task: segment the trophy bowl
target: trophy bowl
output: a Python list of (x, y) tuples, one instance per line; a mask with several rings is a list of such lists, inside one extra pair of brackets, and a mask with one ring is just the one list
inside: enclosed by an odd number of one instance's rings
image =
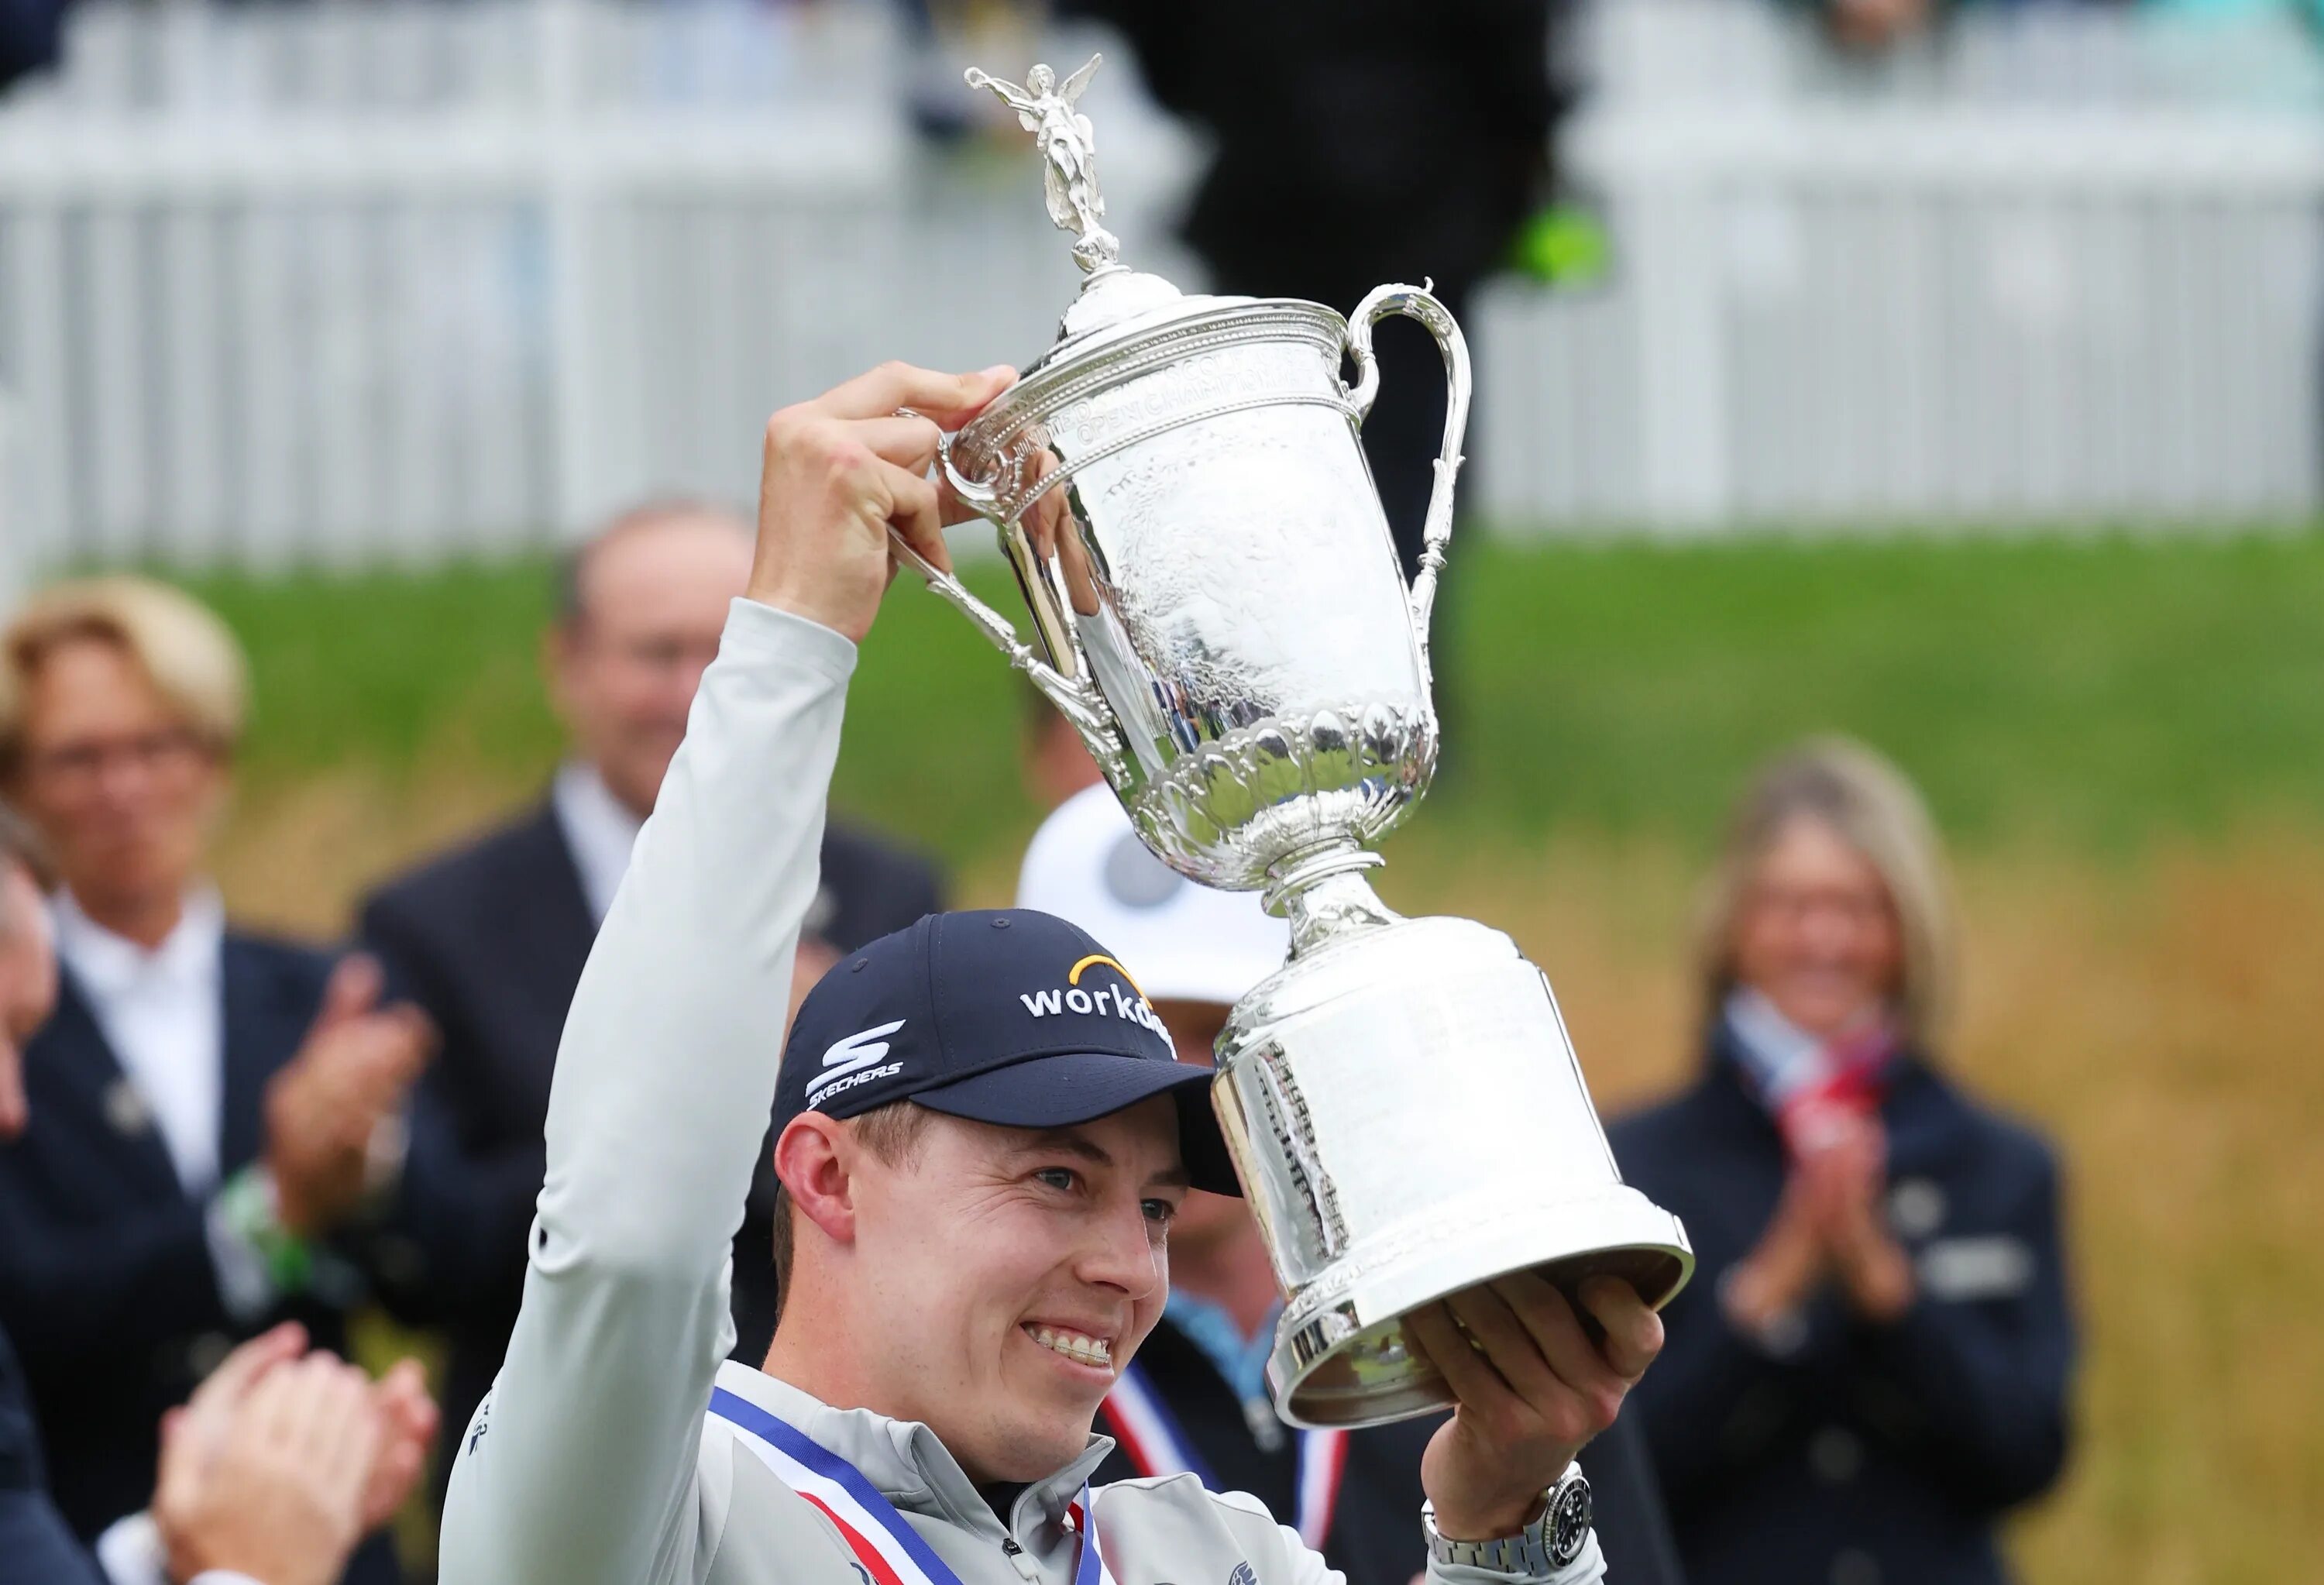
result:
[[(1218, 1042), (1213, 1101), (1286, 1298), (1268, 1369), (1278, 1412), (1296, 1424), (1351, 1427), (1425, 1413), (1452, 1401), (1447, 1383), (1406, 1335), (1401, 1317), (1473, 1286), (1517, 1271), (1537, 1271), (1571, 1294), (1591, 1273), (1620, 1276), (1658, 1306), (1684, 1285), (1694, 1259), (1679, 1221), (1622, 1183), (1545, 978), (1503, 934), (1467, 920), (1400, 918), (1359, 873), (1429, 785), (1438, 750), (1427, 630), (1451, 521), (1471, 388), (1467, 345), (1451, 315), (1425, 287), (1379, 287), (1347, 317), (1303, 300), (1185, 296), (1165, 281), (1125, 268), (1102, 222), (1089, 120), (1074, 108), (1095, 60), (1060, 84), (1046, 66), (1018, 85), (969, 73), (1010, 105), (1039, 142), (1051, 218), (1072, 234), (1084, 281), (1051, 347), (1012, 388), (942, 446), (941, 466), (956, 494), (995, 525), (1035, 631), (1032, 643), (964, 585), (894, 544), (1068, 716), (1152, 851), (1198, 883), (1261, 892), (1291, 924), (1291, 959), (1236, 1006)], [(1447, 421), (1416, 577), (1407, 588), (1359, 438), (1379, 386), (1371, 330), (1388, 315), (1413, 317), (1437, 340), (1448, 375)]]
[[(1389, 830), (1427, 787), (1438, 742), (1422, 650), (1388, 528), (1356, 435), (1361, 406), (1339, 373), (1351, 342), (1347, 321), (1321, 305), (1286, 300), (1225, 299), (1166, 308), (1111, 325), (1104, 343), (1035, 370), (959, 435), (949, 449), (956, 489), (999, 524), (1050, 668), (1106, 717), (1093, 750), (1142, 835), (1167, 862), (1197, 881), (1234, 889), (1265, 886), (1271, 868), (1321, 843), (1370, 844)], [(1052, 544), (1045, 555), (1028, 519), (1046, 499)], [(1103, 305), (1107, 283), (1099, 281), (1084, 304)]]

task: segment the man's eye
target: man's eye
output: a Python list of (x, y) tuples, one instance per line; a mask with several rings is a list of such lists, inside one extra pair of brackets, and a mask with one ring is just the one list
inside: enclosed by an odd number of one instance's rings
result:
[(1070, 1192), (1078, 1183), (1078, 1175), (1074, 1169), (1059, 1166), (1040, 1169), (1034, 1175), (1038, 1180), (1062, 1192)]
[(1149, 1199), (1143, 1203), (1145, 1215), (1148, 1221), (1161, 1226), (1167, 1226), (1175, 1217), (1176, 1208), (1169, 1200)]

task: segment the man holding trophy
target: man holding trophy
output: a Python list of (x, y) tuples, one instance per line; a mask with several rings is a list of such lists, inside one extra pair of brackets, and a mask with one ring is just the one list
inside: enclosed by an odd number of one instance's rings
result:
[[(1051, 163), (1082, 173), (1064, 218), (1088, 280), (1056, 348), (1024, 379), (882, 366), (769, 422), (755, 566), (574, 1000), (556, 1071), (523, 1304), (499, 1380), (457, 1443), (441, 1553), (447, 1584), (1319, 1585), (1337, 1575), (1254, 1501), (1177, 1476), (1087, 1486), (1109, 1448), (1092, 1419), (1165, 1304), (1169, 1219), (1188, 1187), (1250, 1193), (1287, 1300), (1269, 1373), (1279, 1408), (1300, 1424), (1361, 1424), (1453, 1405), (1425, 1453), (1419, 1532), (1436, 1585), (1580, 1585), (1604, 1576), (1576, 1457), (1660, 1349), (1659, 1304), (1690, 1264), (1678, 1225), (1618, 1182), (1542, 977), (1498, 934), (1459, 920), (1399, 920), (1356, 875), (1374, 838), (1425, 789), (1436, 738), (1421, 634), (1449, 513), (1466, 368), (1456, 329), (1423, 292), (1387, 288), (1369, 312), (1411, 311), (1440, 336), (1457, 387), (1424, 573), (1407, 604), (1353, 437), (1370, 392), (1338, 382), (1343, 346), (1368, 370), (1368, 329), (1309, 303), (1192, 299), (1113, 261), (1082, 120), (1047, 115), (1047, 72), (1026, 97)], [(804, 1002), (779, 1069), (769, 1062), (807, 906), (849, 674), (899, 558), (970, 613), (1079, 726), (1154, 851), (1197, 880), (1266, 891), (1292, 922), (1293, 960), (1235, 1009), (1212, 1073), (1180, 1063), (1129, 965), (1065, 922), (1031, 911), (934, 916), (836, 966)], [(728, 1257), (772, 1101), (782, 1311), (763, 1370), (729, 1364)], [(1001, 525), (1046, 659), (952, 578), (940, 526), (961, 501)], [(1293, 593), (1321, 606), (1313, 624), (1263, 603)]]

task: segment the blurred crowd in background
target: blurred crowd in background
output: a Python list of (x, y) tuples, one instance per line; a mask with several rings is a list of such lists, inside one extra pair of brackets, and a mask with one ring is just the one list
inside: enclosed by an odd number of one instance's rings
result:
[[(612, 501), (566, 527), (540, 658), (565, 758), (529, 806), (383, 880), (361, 900), (350, 941), (292, 943), (238, 928), (212, 879), (212, 851), (248, 725), (248, 664), (233, 631), (190, 594), (139, 576), (40, 576), (0, 623), (0, 1581), (150, 1581), (231, 1567), (268, 1585), (429, 1577), (427, 1513), (513, 1324), (543, 1160), (541, 1130), (565, 1010), (750, 565), (750, 525), (708, 500)], [(1692, 973), (1701, 1060), (1683, 1093), (1610, 1122), (1624, 1175), (1686, 1222), (1702, 1266), (1668, 1315), (1671, 1345), (1591, 1468), (1614, 1580), (1952, 1585), (2006, 1579), (1998, 1523), (2056, 1482), (2070, 1454), (2077, 1325), (2056, 1153), (2040, 1132), (1990, 1108), (1946, 1064), (1961, 949), (1942, 844), (1914, 787), (1860, 742), (1767, 743), (1704, 888)], [(1167, 5), (1060, 0), (1053, 21), (1101, 23), (1130, 49), (1153, 101), (1201, 134), (1204, 165), (1176, 230), (1217, 289), (1351, 304), (1379, 281), (1428, 278), (1461, 318), (1496, 274), (1587, 272), (1592, 219), (1568, 207), (1557, 133), (1580, 96), (1554, 0), (1177, 0)], [(1403, 1585), (1421, 1564), (1409, 1528), (1425, 1424), (1358, 1433), (1319, 1507), (1303, 1442), (1270, 1418), (1260, 1378), (1277, 1297), (1254, 1228), (1226, 1202), (1187, 1214), (1169, 1316), (1140, 1360), (1176, 1432), (1153, 1446), (1135, 1405), (1108, 1407), (1120, 1475), (1195, 1467), (1296, 1514), (1355, 1585)], [(1246, 899), (1193, 889), (1143, 853), (1073, 733), (1037, 707), (1020, 734), (1026, 788), (1054, 816), (1026, 857), (1019, 900), (1071, 916), (1139, 969), (1189, 1061), (1204, 1062), (1229, 1005), (1280, 959), (1281, 930)], [(945, 906), (954, 889), (916, 833), (833, 825), (793, 997), (865, 943)], [(1046, 22), (1015, 7), (909, 1), (903, 23), (927, 67), (899, 87), (918, 131), (938, 143), (995, 134), (956, 80), (963, 36), (1031, 37)], [(1443, 424), (1442, 399), (1385, 403), (1363, 437), (1409, 571)], [(1839, 64), (1929, 48), (1978, 0), (1795, 0)], [(762, 1170), (735, 1241), (736, 1358), (756, 1362), (771, 1331), (770, 1172)], [(53, 72), (72, 19), (64, 0), (0, 0), (0, 79)], [(350, 1315), (382, 1313), (430, 1341), (431, 1371), (346, 1372)], [(2312, 45), (2324, 19), (2315, 0), (2135, 0), (2143, 12), (2281, 17)], [(1382, 338), (1388, 387), (1433, 387), (1436, 354), (1416, 334)], [(400, 1557), (383, 1525), (409, 1515)]]
[[(2099, 6), (2222, 18), (2276, 12), (2296, 17), (2311, 25), (2324, 25), (2324, 12), (2311, 0), (1965, 0), (1951, 5), (1941, 0), (1777, 0), (1815, 15), (1839, 50), (1876, 51), (1893, 46), (1942, 24), (1950, 12), (1980, 6)], [(74, 0), (13, 0), (0, 17), (0, 79), (8, 80), (57, 62), (66, 14)], [(1033, 0), (893, 0), (915, 33), (930, 34), (982, 14), (982, 21), (1010, 13), (1038, 15), (1042, 8)], [(925, 108), (936, 125), (957, 124), (961, 119), (950, 103), (931, 101)], [(842, 0), (770, 0), (770, 4), (798, 6), (835, 4)]]
[[(55, 990), (19, 992), (0, 1169), (0, 1313), (26, 1383), (59, 1514), (122, 1584), (186, 1566), (201, 1542), (168, 1502), (170, 1415), (249, 1350), (281, 1350), (286, 1325), (319, 1349), (344, 1349), (348, 1312), (374, 1303), (446, 1340), (438, 1396), (456, 1435), (475, 1412), (516, 1320), (560, 1023), (751, 563), (749, 526), (711, 508), (677, 502), (628, 512), (570, 554), (543, 655), (571, 752), (534, 808), (378, 888), (344, 954), (242, 932), (229, 924), (206, 864), (246, 719), (245, 659), (215, 615), (170, 586), (124, 575), (61, 584), (33, 597), (0, 634), (0, 781), (32, 828), (12, 862), (9, 933), (53, 938)], [(1992, 1519), (2054, 1480), (2065, 1454), (2072, 1341), (2052, 1155), (2037, 1137), (1986, 1111), (1946, 1077), (1939, 1052), (1956, 949), (1942, 857), (1921, 801), (1893, 767), (1857, 744), (1809, 743), (1771, 765), (1742, 802), (1702, 925), (1702, 1077), (1686, 1094), (1615, 1129), (1626, 1174), (1688, 1222), (1702, 1267), (1671, 1313), (1671, 1356), (1592, 1459), (1606, 1547), (1627, 1579), (2000, 1580)], [(1353, 1578), (1395, 1585), (1419, 1563), (1398, 1516), (1416, 1508), (1425, 1424), (1353, 1433), (1320, 1500), (1306, 1451), (1272, 1420), (1261, 1376), (1278, 1296), (1247, 1212), (1202, 1196), (1180, 1232), (1170, 1323), (1120, 1415), (1127, 1474), (1212, 1468), (1308, 1508), (1311, 1532)], [(1231, 1004), (1279, 963), (1287, 937), (1247, 896), (1204, 893), (1147, 855), (1071, 729), (1045, 717), (1026, 736), (1027, 785), (1064, 806), (1028, 852), (1019, 900), (1074, 917), (1135, 961), (1188, 1061), (1204, 1062)], [(943, 879), (904, 845), (834, 825), (793, 998), (853, 951), (943, 905)], [(772, 1332), (771, 1174), (765, 1160), (734, 1249), (735, 1358), (762, 1358)], [(435, 1420), (406, 1364), (376, 1402), (346, 1397), (401, 1497)], [(348, 1562), (347, 1579), (392, 1580), (396, 1565), (376, 1537)], [(260, 1414), (264, 1370), (223, 1415)]]

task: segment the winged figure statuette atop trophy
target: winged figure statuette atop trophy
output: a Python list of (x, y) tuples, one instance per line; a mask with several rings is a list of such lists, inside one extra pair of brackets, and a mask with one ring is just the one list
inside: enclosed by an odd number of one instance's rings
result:
[(1022, 126), (1035, 134), (1043, 162), (1047, 211), (1055, 225), (1076, 236), (1074, 255), (1084, 272), (1093, 272), (1119, 263), (1119, 240), (1101, 224), (1105, 211), (1095, 172), (1093, 127), (1089, 117), (1076, 110), (1076, 102), (1102, 60), (1102, 54), (1096, 54), (1059, 85), (1050, 66), (1036, 63), (1021, 87), (971, 67), (964, 77), (971, 89), (989, 89), (1018, 113)]
[[(1001, 397), (939, 446), (940, 467), (959, 499), (994, 524), (1033, 625), (1032, 641), (957, 578), (897, 548), (1073, 721), (1149, 849), (1192, 880), (1257, 892), (1291, 924), (1291, 959), (1238, 1002), (1217, 1042), (1213, 1101), (1285, 1299), (1268, 1368), (1278, 1410), (1295, 1424), (1351, 1427), (1440, 1409), (1454, 1396), (1435, 1361), (1405, 1332), (1407, 1314), (1509, 1272), (1532, 1271), (1573, 1294), (1588, 1276), (1618, 1276), (1658, 1305), (1687, 1281), (1694, 1258), (1679, 1221), (1622, 1182), (1545, 977), (1505, 934), (1468, 919), (1400, 917), (1370, 886), (1375, 845), (1416, 806), (1433, 778), (1440, 740), (1427, 646), (1434, 590), (1449, 536), (1471, 386), (1466, 338), (1425, 286), (1381, 284), (1347, 313), (1300, 299), (1194, 295), (1120, 262), (1096, 181), (1091, 120), (1077, 106), (1099, 61), (1062, 80), (1045, 64), (1013, 84), (972, 69), (966, 84), (998, 96), (1038, 139), (1048, 217), (1071, 235), (1083, 279), (1051, 344)], [(1445, 424), (1417, 576), (1406, 585), (1359, 435), (1380, 384), (1372, 327), (1392, 315), (1416, 319), (1439, 344), (1446, 373)]]

